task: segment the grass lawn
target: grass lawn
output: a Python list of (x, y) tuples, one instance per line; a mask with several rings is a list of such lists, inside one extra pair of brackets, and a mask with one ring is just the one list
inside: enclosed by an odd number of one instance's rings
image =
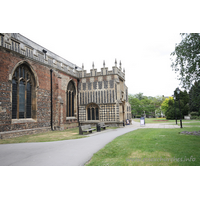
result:
[[(83, 135), (79, 135), (79, 129), (77, 126), (77, 128), (62, 130), (64, 131), (50, 131), (45, 133), (41, 133), (29, 135), (26, 135), (18, 137), (7, 139), (0, 139), (0, 144), (18, 143), (22, 143), (39, 142), (46, 142), (55, 141), (66, 140), (84, 138), (91, 133), (84, 133)], [(107, 127), (107, 129), (115, 129), (118, 127)], [(92, 132), (95, 133), (95, 131)]]
[[(166, 123), (175, 124), (175, 120), (166, 120), (166, 118), (145, 118), (145, 123)], [(140, 119), (133, 119), (133, 121), (138, 122), (140, 122)]]
[[(98, 152), (94, 154), (92, 158), (86, 165), (91, 166), (194, 166), (200, 166), (200, 136), (188, 135), (183, 135), (178, 133), (181, 131), (196, 131), (200, 129), (200, 128), (196, 127), (190, 127), (192, 128), (174, 129), (139, 129), (135, 131), (130, 132), (115, 139)], [(189, 161), (192, 155), (193, 160)]]
[(37, 142), (45, 142), (56, 141), (63, 140), (76, 139), (85, 137), (87, 136), (83, 136), (79, 135), (79, 131), (78, 126), (77, 128), (62, 130), (64, 131), (50, 131), (45, 133), (41, 133), (29, 135), (26, 135), (18, 137), (7, 139), (2, 139), (0, 140), (0, 144), (16, 143), (20, 143)]
[[(174, 125), (176, 124), (175, 120), (167, 120), (166, 122), (166, 118), (145, 118), (145, 122), (146, 124), (151, 123), (157, 124), (157, 123), (161, 124), (159, 123), (165, 124)], [(182, 125), (187, 125), (185, 126), (191, 125), (200, 126), (200, 120), (184, 120), (183, 118), (182, 123)], [(138, 122), (140, 122), (140, 119), (133, 119), (133, 121)], [(180, 120), (177, 120), (177, 124), (180, 125)]]

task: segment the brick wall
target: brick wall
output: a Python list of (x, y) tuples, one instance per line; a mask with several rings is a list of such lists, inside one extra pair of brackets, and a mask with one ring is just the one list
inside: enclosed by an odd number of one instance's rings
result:
[[(11, 51), (4, 48), (0, 46), (0, 132), (11, 131), (10, 135), (7, 132), (7, 136), (13, 136), (16, 129), (16, 135), (21, 135), (17, 130), (33, 129), (28, 132), (32, 133), (38, 132), (39, 128), (49, 128), (50, 126), (51, 111), (50, 90), (50, 68), (46, 65), (23, 56), (16, 52)], [(12, 120), (12, 102), (11, 104), (12, 96), (12, 79), (11, 75), (16, 65), (22, 61), (26, 61), (31, 67), (34, 71), (37, 84), (35, 89), (36, 99), (36, 119), (28, 120)], [(66, 121), (66, 91), (67, 85), (70, 80), (73, 80), (77, 89), (77, 79), (73, 77), (62, 72), (56, 71), (53, 68), (53, 125), (55, 129), (71, 127), (77, 127), (77, 119), (70, 120)], [(37, 128), (37, 131), (32, 130)], [(23, 131), (23, 133), (28, 134), (28, 133)], [(61, 97), (61, 101), (58, 97)]]

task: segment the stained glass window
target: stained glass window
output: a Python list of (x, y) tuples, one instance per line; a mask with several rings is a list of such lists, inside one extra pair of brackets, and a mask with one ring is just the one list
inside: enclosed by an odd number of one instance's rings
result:
[[(75, 104), (75, 99), (76, 101), (75, 95), (75, 91), (76, 93), (74, 83), (71, 81), (70, 81), (67, 88), (67, 95), (66, 102), (67, 100), (66, 105), (67, 105), (66, 108), (67, 109), (66, 114), (67, 117), (71, 117), (74, 116)], [(84, 101), (82, 94), (80, 92), (80, 103), (81, 105)]]
[[(32, 118), (32, 92), (33, 92), (32, 88), (34, 84), (34, 78), (32, 74), (31, 76), (31, 71), (28, 69), (30, 68), (25, 65), (22, 66), (24, 67), (21, 66), (17, 68), (13, 74), (12, 85), (12, 119), (31, 118)], [(26, 78), (25, 75), (25, 74), (27, 74)]]

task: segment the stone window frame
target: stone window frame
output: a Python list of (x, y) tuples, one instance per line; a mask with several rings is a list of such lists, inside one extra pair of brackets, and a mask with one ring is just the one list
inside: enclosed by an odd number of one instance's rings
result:
[(66, 89), (66, 119), (76, 118), (77, 110), (77, 100), (76, 102), (77, 96), (77, 90), (75, 82), (71, 79), (68, 83)]
[[(86, 120), (90, 121), (99, 120), (100, 118), (100, 107), (95, 103), (89, 103), (86, 107)], [(94, 115), (93, 113), (94, 110)]]
[[(18, 89), (17, 90), (17, 114), (16, 119), (12, 119), (12, 112), (11, 113), (11, 117), (12, 121), (11, 122), (12, 124), (15, 123), (35, 122), (37, 122), (37, 90), (39, 86), (38, 78), (36, 73), (32, 66), (26, 61), (19, 61), (14, 67), (9, 75), (9, 81), (11, 85), (11, 90), (10, 94), (11, 98), (10, 98), (12, 108), (13, 106), (12, 98), (13, 92), (13, 85), (12, 83), (13, 79), (14, 79), (19, 82), (20, 80), (27, 81), (27, 77), (26, 79), (20, 77), (20, 78), (15, 77), (16, 74), (14, 73), (20, 68), (18, 67), (23, 67), (27, 69), (28, 70), (24, 70), (30, 74), (31, 76), (32, 81), (31, 79), (32, 84), (31, 89), (31, 117), (29, 118), (19, 118), (19, 89)], [(25, 93), (25, 102), (26, 100), (27, 96)], [(17, 87), (18, 88), (20, 88), (19, 87), (19, 83)], [(26, 77), (26, 72), (25, 75)], [(18, 72), (19, 74), (19, 71)]]

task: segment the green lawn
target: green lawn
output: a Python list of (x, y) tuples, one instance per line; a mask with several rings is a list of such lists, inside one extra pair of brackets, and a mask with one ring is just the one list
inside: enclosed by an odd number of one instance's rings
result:
[[(18, 143), (22, 143), (39, 142), (44, 142), (57, 141), (64, 140), (77, 139), (87, 137), (90, 133), (85, 133), (84, 131), (83, 135), (79, 135), (79, 129), (77, 126), (77, 128), (62, 130), (64, 131), (50, 131), (45, 133), (41, 133), (29, 135), (26, 135), (18, 137), (7, 139), (0, 139), (0, 144)], [(107, 129), (115, 129), (119, 127), (117, 127), (107, 127)], [(95, 133), (95, 131), (91, 132), (94, 133)]]
[[(145, 123), (166, 123), (175, 124), (175, 120), (167, 120), (164, 118), (145, 118)], [(140, 122), (140, 119), (132, 119), (136, 122)]]
[[(176, 123), (176, 121), (174, 120), (167, 120), (167, 122), (165, 118), (145, 118), (145, 122), (146, 124), (151, 123), (157, 124), (157, 123), (161, 124), (160, 123), (164, 124), (175, 125)], [(191, 125), (191, 126), (195, 125), (196, 126), (200, 126), (200, 120), (182, 120), (182, 125), (187, 125), (185, 126)], [(138, 122), (140, 122), (140, 119), (133, 119), (133, 121)], [(180, 120), (177, 120), (177, 124), (180, 125)]]
[(0, 140), (0, 144), (16, 143), (20, 143), (37, 142), (45, 142), (56, 141), (63, 140), (76, 139), (85, 137), (87, 136), (82, 136), (77, 133), (79, 133), (79, 129), (78, 128), (74, 128), (72, 129), (68, 129), (61, 131), (51, 131), (44, 133), (40, 133), (36, 134), (26, 135), (18, 137), (7, 139), (2, 139)]
[[(98, 152), (93, 155), (92, 159), (85, 165), (92, 166), (182, 166), (200, 166), (200, 136), (188, 135), (183, 135), (178, 133), (181, 131), (196, 131), (200, 129), (196, 127), (191, 128), (175, 129), (139, 129), (135, 131), (130, 132), (117, 138), (108, 144), (102, 149)], [(187, 160), (193, 157), (193, 161), (189, 161)]]

